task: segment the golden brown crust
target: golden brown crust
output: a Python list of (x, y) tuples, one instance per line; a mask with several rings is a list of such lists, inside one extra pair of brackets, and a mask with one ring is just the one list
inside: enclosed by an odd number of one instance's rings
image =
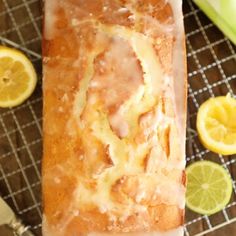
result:
[[(171, 0), (140, 0), (136, 1), (130, 0), (46, 0), (45, 27), (43, 44), (44, 66), (44, 146), (43, 169), (43, 196), (45, 220), (44, 227), (45, 236), (86, 235), (92, 232), (130, 233), (172, 230), (183, 224), (185, 184), (184, 161), (184, 152), (180, 137), (184, 137), (184, 119), (180, 119), (176, 105), (177, 95), (174, 87), (175, 73), (174, 55), (177, 51), (184, 52), (184, 47), (176, 49), (176, 41), (181, 40), (176, 36), (184, 33), (178, 31), (175, 7)], [(186, 99), (186, 86), (180, 92)], [(185, 64), (183, 54), (178, 57)], [(184, 80), (184, 75), (178, 79)], [(182, 13), (178, 10), (179, 18)], [(186, 111), (181, 117), (186, 115)]]

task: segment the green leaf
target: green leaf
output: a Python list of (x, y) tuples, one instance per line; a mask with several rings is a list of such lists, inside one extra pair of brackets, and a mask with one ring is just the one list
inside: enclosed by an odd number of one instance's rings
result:
[(194, 1), (205, 14), (212, 20), (231, 41), (235, 44), (236, 44), (236, 1), (234, 0), (194, 0)]

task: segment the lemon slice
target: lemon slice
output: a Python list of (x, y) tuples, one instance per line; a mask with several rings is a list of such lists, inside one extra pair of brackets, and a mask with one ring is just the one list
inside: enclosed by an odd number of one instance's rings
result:
[(198, 112), (197, 117), (197, 130), (201, 141), (204, 146), (210, 150), (219, 154), (225, 155), (229, 155), (236, 154), (236, 100), (228, 95), (227, 96), (223, 96), (211, 98), (202, 104)]
[(36, 87), (37, 77), (33, 66), (29, 59), (23, 54), (19, 51), (6, 47), (0, 46), (0, 107), (13, 107), (18, 105), (25, 101), (32, 93)]
[(213, 162), (207, 161), (199, 161), (187, 167), (186, 173), (188, 181), (187, 185), (186, 202), (187, 207), (195, 212), (207, 215), (211, 215), (223, 209), (228, 203), (230, 199), (232, 192), (232, 182), (230, 177), (226, 171), (223, 167)]

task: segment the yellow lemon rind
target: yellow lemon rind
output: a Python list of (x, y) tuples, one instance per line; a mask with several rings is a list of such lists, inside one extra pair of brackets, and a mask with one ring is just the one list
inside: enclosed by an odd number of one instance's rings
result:
[(205, 119), (208, 114), (208, 110), (210, 109), (212, 102), (216, 101), (220, 102), (224, 102), (228, 100), (231, 103), (235, 104), (235, 108), (236, 106), (236, 100), (233, 98), (226, 96), (221, 96), (214, 98), (210, 98), (210, 99), (203, 103), (199, 109), (197, 116), (197, 129), (200, 140), (203, 145), (209, 150), (219, 154), (226, 155), (231, 155), (236, 154), (236, 142), (235, 140), (235, 144), (229, 145), (231, 144), (225, 144), (222, 142), (218, 142), (213, 139), (210, 136), (207, 131), (205, 125)]
[(0, 99), (0, 107), (5, 108), (10, 107), (14, 107), (21, 104), (27, 99), (30, 97), (34, 90), (36, 86), (37, 82), (37, 76), (34, 68), (32, 64), (28, 58), (22, 53), (19, 51), (15, 49), (9, 48), (2, 46), (0, 46), (0, 60), (5, 57), (9, 57), (16, 61), (19, 61), (23, 65), (26, 72), (29, 76), (30, 78), (30, 82), (28, 85), (27, 89), (15, 99), (13, 100), (7, 100), (1, 101)]

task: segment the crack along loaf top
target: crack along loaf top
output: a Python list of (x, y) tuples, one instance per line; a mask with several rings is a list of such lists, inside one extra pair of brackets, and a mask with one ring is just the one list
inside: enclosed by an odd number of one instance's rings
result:
[(182, 227), (184, 215), (185, 193), (185, 132), (186, 110), (186, 76), (183, 19), (180, 0), (46, 0), (43, 48), (44, 91), (44, 146), (43, 169), (43, 197), (44, 207), (43, 236), (122, 235), (157, 235), (183, 235)]

